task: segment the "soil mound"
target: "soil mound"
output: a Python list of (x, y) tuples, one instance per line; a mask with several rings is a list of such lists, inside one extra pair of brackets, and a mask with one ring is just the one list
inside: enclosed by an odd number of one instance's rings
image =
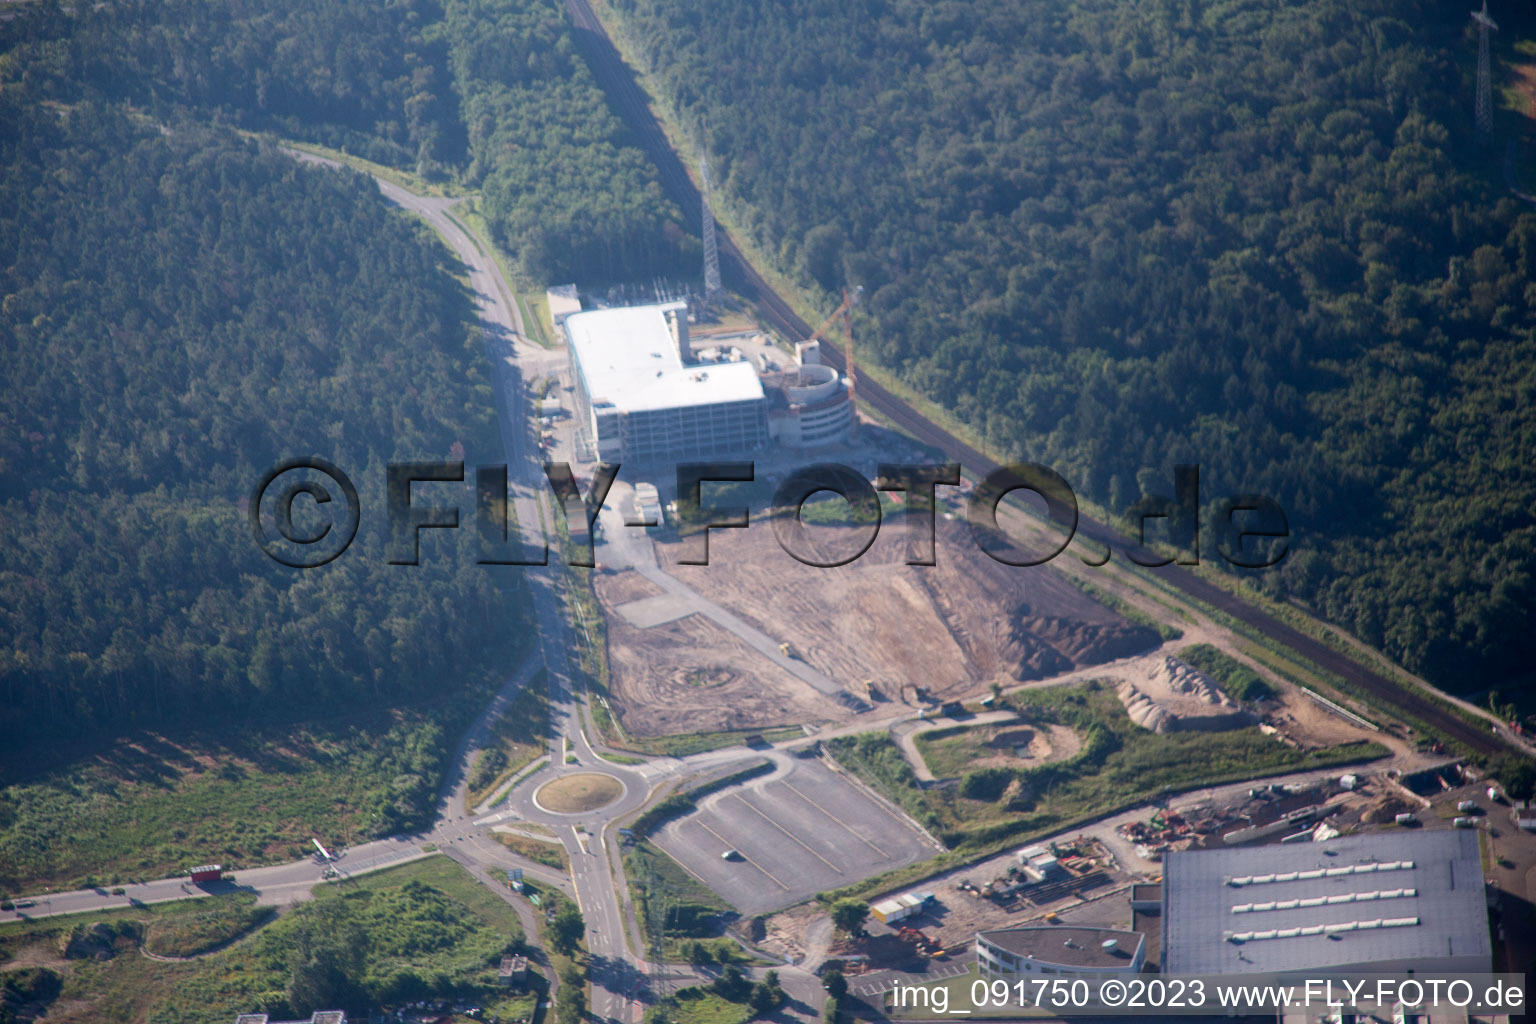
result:
[(1136, 724), (1158, 733), (1195, 730), (1202, 731), (1221, 731), (1255, 724), (1257, 719), (1221, 690), (1214, 680), (1172, 655), (1154, 660), (1140, 684), (1127, 681), (1121, 684), (1118, 692), (1129, 716)]

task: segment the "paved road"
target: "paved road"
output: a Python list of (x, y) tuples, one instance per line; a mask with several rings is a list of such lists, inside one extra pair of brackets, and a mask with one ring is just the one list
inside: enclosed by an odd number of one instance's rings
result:
[[(551, 551), (551, 566), (521, 569), (530, 587), (541, 661), (547, 672), (552, 722), (550, 765), (515, 788), (503, 810), (475, 819), (463, 816), (462, 785), (442, 809), (440, 820), (462, 821), (466, 833), (453, 850), (480, 864), (505, 860), (482, 840), (486, 827), (517, 818), (552, 826), (565, 848), (571, 864), (570, 885), (587, 924), (586, 943), (593, 960), (591, 1012), (599, 1019), (637, 1023), (644, 1009), (636, 997), (651, 966), (631, 951), (625, 937), (624, 883), (612, 821), (641, 807), (660, 780), (761, 756), (738, 747), (682, 759), (664, 759), (633, 769), (606, 762), (594, 750), (583, 727), (586, 707), (569, 654), (580, 647), (563, 612), (564, 569), (558, 551)], [(558, 374), (564, 363), (561, 353), (546, 351), (527, 340), (516, 303), (489, 254), (485, 253), (450, 212), (454, 201), (418, 196), (382, 181), (379, 187), (395, 203), (422, 216), (450, 245), (467, 268), (482, 317), (507, 462), (509, 492), (526, 546), (543, 546), (543, 525), (561, 514), (551, 499), (534, 435), (527, 385), (536, 377)], [(546, 782), (570, 772), (600, 770), (624, 783), (624, 794), (613, 804), (588, 814), (558, 815), (539, 807), (532, 797)], [(784, 979), (791, 991), (808, 990), (817, 984), (810, 975)], [(608, 539), (644, 533), (613, 522), (604, 529)], [(691, 971), (672, 969), (670, 984), (682, 984), (693, 978)], [(523, 867), (532, 878), (548, 873)], [(751, 628), (739, 622), (732, 631)]]
[(851, 706), (868, 707), (863, 701), (850, 694), (839, 684), (804, 661), (784, 655), (780, 649), (780, 643), (662, 569), (658, 564), (654, 546), (643, 528), (627, 526), (621, 499), (629, 489), (617, 483), (601, 514), (602, 534), (597, 561), (616, 568), (631, 568), (681, 602), (692, 613), (701, 614), (735, 635), (757, 652), (822, 694)]
[[(497, 871), (520, 866), (528, 876), (573, 894), (586, 917), (588, 947), (594, 958), (592, 1011), (598, 1018), (636, 1022), (642, 1008), (636, 999), (647, 964), (627, 947), (622, 873), (610, 826), (615, 817), (639, 807), (662, 780), (760, 757), (763, 753), (734, 748), (683, 758), (659, 758), (629, 769), (602, 761), (583, 730), (584, 704), (569, 657), (578, 646), (562, 611), (565, 569), (552, 551), (553, 566), (517, 569), (529, 583), (539, 642), (537, 651), (513, 672), (461, 743), (457, 771), (445, 782), (434, 827), (422, 835), (394, 837), (345, 849), (331, 868), (350, 876), (429, 855), (432, 847), (442, 850), (508, 899), (533, 935), (535, 921), (526, 904), (499, 884)], [(509, 493), (524, 542), (535, 548), (543, 546), (543, 524), (559, 514), (550, 501), (533, 437), (527, 385), (532, 378), (559, 372), (562, 357), (526, 341), (516, 302), (493, 262), (450, 212), (455, 200), (418, 196), (383, 181), (379, 187), (393, 202), (423, 217), (446, 240), (464, 264), (482, 316), (508, 470)], [(541, 665), (546, 668), (554, 735), (548, 768), (516, 788), (504, 810), (476, 817), (464, 807), (464, 775), (495, 719)], [(698, 603), (698, 608), (778, 662), (782, 657), (772, 641), (659, 570), (641, 531), (606, 521), (606, 559), (625, 558), (666, 590)], [(569, 771), (600, 769), (624, 782), (624, 794), (614, 805), (586, 815), (554, 816), (531, 802), (536, 787)], [(200, 896), (207, 893), (172, 879), (129, 887), (121, 897), (99, 890), (45, 896), (32, 906), (0, 914), (0, 919), (92, 911), (121, 906), (131, 899), (149, 903)], [(498, 823), (518, 819), (548, 822), (571, 857), (570, 878), (519, 857), (495, 842), (489, 829)], [(316, 860), (239, 871), (239, 888), (256, 891), (263, 902), (286, 903), (309, 897), (328, 866)], [(816, 1014), (819, 984), (810, 974), (787, 967), (780, 972), (786, 988)], [(816, 688), (840, 689), (826, 677), (810, 679), (795, 670), (806, 667), (793, 661), (788, 667)], [(885, 724), (911, 716), (908, 709), (893, 709)], [(864, 721), (840, 731), (863, 731), (883, 724)], [(305, 161), (329, 162), (297, 153)], [(677, 970), (677, 984), (690, 976)], [(566, 765), (567, 752), (578, 763)]]
[[(1534, 748), (1491, 719), (1481, 727), (1443, 710), (1418, 688), (1401, 685), (1333, 648), (1297, 630), (1188, 569), (1173, 564), (1149, 571), (1185, 596), (1215, 608), (1412, 717), (1431, 724), (1475, 750), (1495, 754)], [(630, 69), (623, 62), (588, 0), (564, 0), (578, 46), (583, 50), (598, 81), (658, 171), (663, 187), (696, 231), (701, 220), (701, 196), (660, 127)], [(857, 381), (857, 396), (915, 439), (940, 451), (979, 480), (998, 465), (994, 460), (931, 421), (877, 382), (864, 376)], [(758, 308), (760, 317), (791, 339), (810, 338), (811, 328), (750, 264), (723, 226), (716, 225), (721, 271), (726, 283)], [(1151, 561), (1158, 556), (1106, 525), (1080, 515), (1077, 533), (1117, 552)], [(845, 356), (836, 344), (822, 339), (823, 360), (846, 372)], [(1484, 718), (1484, 710), (1458, 701), (1470, 713)]]
[[(394, 202), (424, 217), (454, 250), (467, 269), (485, 327), (484, 342), (490, 363), (508, 469), (508, 483), (519, 530), (530, 546), (543, 547), (542, 524), (561, 513), (546, 500), (547, 484), (533, 439), (527, 385), (534, 373), (546, 373), (558, 367), (558, 359), (527, 340), (518, 308), (493, 261), (451, 215), (452, 201), (420, 197), (382, 181), (379, 187)], [(628, 1019), (630, 978), (624, 967), (629, 963), (617, 886), (602, 854), (605, 822), (596, 816), (581, 816), (557, 823), (555, 829), (569, 856), (574, 894), (587, 922), (587, 946), (594, 958), (592, 1011), (601, 1018)], [(551, 552), (551, 566), (520, 569), (529, 584), (542, 663), (547, 670), (553, 733), (549, 766), (517, 791), (522, 794), (571, 769), (564, 763), (567, 750), (585, 765), (601, 764), (581, 729), (580, 695), (574, 684), (569, 652), (578, 648), (562, 612), (562, 567), (557, 552)], [(609, 772), (625, 781), (624, 810), (640, 804), (649, 789), (642, 776), (610, 767)]]
[(929, 719), (900, 723), (891, 729), (891, 735), (900, 748), (918, 780), (925, 784), (933, 784), (936, 780), (916, 742), (917, 736), (940, 729), (962, 726), (967, 727), (1018, 721), (1019, 715), (1011, 710), (998, 710), (967, 717), (960, 720), (948, 718)]
[[(638, 1021), (643, 1008), (637, 1000), (648, 965), (628, 949), (621, 864), (609, 823), (641, 806), (659, 781), (762, 756), (739, 748), (714, 751), (684, 759), (659, 758), (635, 768), (622, 768), (600, 759), (583, 730), (584, 695), (575, 684), (569, 652), (579, 649), (562, 612), (564, 572), (558, 551), (551, 551), (551, 566), (518, 568), (530, 585), (539, 648), (513, 672), (461, 741), (456, 765), (440, 790), (438, 815), (431, 829), (421, 835), (393, 837), (340, 850), (329, 865), (318, 858), (238, 871), (238, 881), (199, 888), (176, 878), (129, 886), (121, 896), (102, 889), (37, 896), (0, 915), (0, 921), (99, 911), (136, 903), (150, 904), (236, 890), (255, 892), (262, 903), (284, 904), (308, 898), (329, 872), (351, 877), (442, 851), (495, 890), (515, 908), (531, 936), (536, 934), (536, 920), (525, 900), (510, 894), (503, 881), (505, 868), (522, 867), (526, 876), (574, 895), (587, 921), (587, 945), (594, 959), (592, 1012), (598, 1017), (624, 1022)], [(380, 180), (383, 195), (427, 221), (462, 261), (482, 318), (508, 469), (509, 498), (527, 553), (544, 547), (545, 525), (561, 514), (546, 497), (548, 490), (533, 437), (528, 385), (533, 378), (559, 373), (564, 358), (527, 341), (515, 299), (492, 260), (451, 212), (457, 200), (417, 195)], [(549, 766), (516, 788), (502, 811), (476, 817), (465, 805), (467, 774), (493, 723), (541, 666), (546, 667), (553, 727)], [(540, 809), (531, 799), (538, 786), (565, 773), (596, 768), (624, 782), (624, 795), (613, 805), (586, 815), (558, 815)], [(554, 829), (572, 863), (569, 877), (516, 855), (493, 840), (493, 826), (518, 819), (544, 822)], [(814, 977), (784, 978), (790, 991), (814, 989)], [(669, 969), (669, 984), (683, 984), (695, 977), (688, 969)], [(335, 167), (335, 162), (290, 150), (299, 160)], [(628, 529), (617, 523), (608, 536), (622, 536)]]

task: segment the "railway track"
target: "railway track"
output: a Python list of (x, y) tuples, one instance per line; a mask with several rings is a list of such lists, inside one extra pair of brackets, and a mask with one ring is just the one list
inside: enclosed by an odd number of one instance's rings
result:
[[(1221, 611), (1404, 714), (1425, 723), (1481, 754), (1500, 754), (1512, 751), (1497, 735), (1445, 710), (1420, 692), (1399, 685), (1182, 567), (1170, 565), (1155, 570), (1163, 581), (1186, 596)], [(695, 233), (701, 230), (701, 195), (653, 115), (645, 96), (587, 0), (564, 0), (579, 43), (597, 80), (658, 171), (666, 193), (677, 203)], [(858, 380), (858, 396), (902, 430), (937, 450), (979, 477), (998, 467), (994, 460), (932, 422), (875, 381), (865, 378)], [(716, 225), (722, 275), (728, 286), (757, 307), (761, 318), (787, 337), (805, 339), (812, 330), (747, 261), (728, 232)], [(1148, 561), (1156, 556), (1107, 525), (1080, 515), (1078, 533), (1127, 554), (1135, 552)], [(846, 370), (845, 354), (835, 345), (823, 339), (823, 360), (841, 371)]]

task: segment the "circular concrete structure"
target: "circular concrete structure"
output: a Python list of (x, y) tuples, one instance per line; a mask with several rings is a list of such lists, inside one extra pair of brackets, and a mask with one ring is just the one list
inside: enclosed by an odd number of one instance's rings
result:
[(791, 405), (809, 405), (832, 397), (841, 387), (840, 375), (832, 367), (818, 364), (806, 364), (783, 373), (782, 384), (787, 398)]
[(599, 772), (578, 772), (560, 776), (540, 786), (533, 796), (534, 803), (542, 810), (556, 814), (575, 815), (589, 813), (608, 806), (621, 798), (626, 792), (625, 784), (615, 776)]

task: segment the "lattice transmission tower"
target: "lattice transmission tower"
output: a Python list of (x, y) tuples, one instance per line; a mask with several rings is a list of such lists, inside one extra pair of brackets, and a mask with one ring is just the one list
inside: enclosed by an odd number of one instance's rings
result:
[(1478, 143), (1485, 146), (1492, 142), (1492, 108), (1490, 47), (1489, 36), (1490, 30), (1497, 31), (1498, 27), (1487, 13), (1487, 0), (1484, 0), (1481, 10), (1471, 12), (1471, 19), (1478, 24), (1479, 46), (1475, 104), (1475, 118)]
[(702, 186), (702, 236), (704, 252), (704, 282), (706, 303), (713, 303), (723, 294), (719, 264), (715, 225), (711, 203), (711, 191), (708, 169), (707, 157), (701, 158), (700, 171)]

